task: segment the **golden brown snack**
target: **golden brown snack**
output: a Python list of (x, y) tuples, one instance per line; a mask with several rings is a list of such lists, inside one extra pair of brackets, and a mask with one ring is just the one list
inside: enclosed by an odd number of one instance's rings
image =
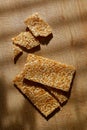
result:
[(59, 89), (65, 91), (69, 91), (72, 80), (75, 70), (76, 69), (72, 66), (67, 65), (57, 62), (54, 61), (43, 57), (32, 54), (29, 54), (27, 58), (27, 64), (26, 62), (25, 67), (24, 74), (26, 79), (31, 80), (35, 82), (41, 83), (41, 84), (49, 86), (53, 88)]
[(43, 20), (39, 15), (40, 14), (36, 13), (30, 16), (30, 17), (25, 20), (25, 23), (30, 30), (33, 34), (35, 37), (40, 36), (45, 37), (52, 33), (52, 29), (51, 28), (48, 24), (48, 23)]
[(30, 49), (39, 45), (40, 45), (40, 42), (36, 39), (35, 38), (30, 32), (21, 32), (20, 34), (13, 38), (12, 37), (13, 44), (18, 45), (27, 49)]
[(13, 45), (13, 47), (14, 59), (19, 55), (23, 53), (23, 52), (20, 47), (19, 47), (15, 45)]
[(45, 117), (48, 117), (55, 109), (60, 107), (60, 105), (56, 99), (51, 95), (50, 94), (50, 93), (45, 90), (46, 89), (41, 88), (41, 86), (34, 83), (32, 83), (29, 81), (27, 85), (27, 83), (23, 83), (24, 75), (23, 71), (22, 73), (17, 76), (16, 77), (14, 80), (14, 84), (17, 85), (17, 86), (22, 93), (25, 94), (34, 105)]

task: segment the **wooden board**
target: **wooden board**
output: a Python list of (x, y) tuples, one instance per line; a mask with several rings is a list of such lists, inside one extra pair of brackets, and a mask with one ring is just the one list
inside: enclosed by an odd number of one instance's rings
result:
[[(54, 130), (86, 130), (87, 128), (87, 0), (49, 0), (51, 1), (45, 0), (9, 0), (5, 1), (1, 0), (0, 3), (0, 130), (14, 130), (12, 129), (19, 130)], [(75, 78), (72, 87), (71, 95), (68, 102), (61, 111), (57, 112), (54, 116), (47, 121), (21, 94), (13, 85), (12, 82), (13, 78), (21, 71), (25, 62), (28, 53), (26, 53), (20, 57), (16, 65), (13, 62), (13, 58), (12, 45), (11, 38), (15, 36), (21, 32), (21, 31), (25, 31), (26, 27), (23, 22), (25, 18), (35, 12), (39, 12), (44, 19), (52, 26), (53, 30), (53, 37), (48, 44), (41, 45), (41, 49), (33, 53), (46, 57), (53, 59), (57, 61), (75, 66), (77, 70)]]

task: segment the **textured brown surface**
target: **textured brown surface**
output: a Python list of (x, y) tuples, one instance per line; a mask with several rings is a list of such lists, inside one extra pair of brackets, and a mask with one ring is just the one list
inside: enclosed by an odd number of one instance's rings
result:
[(29, 29), (30, 29), (34, 36), (37, 36), (35, 37), (40, 36), (45, 37), (52, 33), (52, 30), (48, 23), (47, 23), (40, 17), (38, 13), (36, 13), (30, 16), (30, 17), (25, 20), (25, 23)]
[(27, 32), (22, 32), (18, 35), (16, 37), (12, 38), (13, 44), (18, 45), (27, 49), (30, 49), (39, 45), (40, 45), (39, 41), (36, 39), (35, 38), (29, 31)]
[(25, 66), (25, 72), (24, 70), (25, 77), (26, 79), (31, 80), (35, 82), (36, 82), (49, 86), (53, 88), (59, 89), (65, 91), (69, 91), (70, 87), (73, 77), (74, 71), (75, 73), (75, 68), (72, 66), (66, 65), (59, 62), (57, 62), (53, 60), (47, 58), (32, 54), (29, 54), (27, 58), (27, 62)]
[[(87, 130), (87, 0), (30, 0), (0, 0), (0, 130), (38, 130)], [(25, 18), (38, 11), (42, 18), (52, 27), (53, 31), (53, 37), (48, 45), (41, 45), (41, 50), (35, 53), (35, 54), (43, 56), (66, 64), (70, 64), (76, 67), (76, 73), (75, 78), (73, 83), (70, 97), (68, 102), (61, 111), (57, 113), (51, 118), (47, 122), (34, 108), (18, 91), (13, 85), (12, 81), (17, 74), (21, 71), (25, 63), (26, 58), (28, 54), (24, 54), (18, 61), (16, 65), (13, 64), (13, 58), (12, 43), (11, 38), (23, 31), (25, 31), (25, 26), (23, 22)]]
[(21, 74), (20, 74), (17, 76), (16, 77), (14, 80), (14, 84), (18, 86), (17, 87), (21, 90), (22, 93), (26, 95), (33, 104), (33, 105), (37, 107), (37, 110), (38, 108), (40, 112), (46, 117), (48, 117), (55, 109), (60, 107), (60, 105), (56, 99), (46, 91), (42, 88), (41, 89), (41, 85), (37, 86), (39, 85), (37, 84), (32, 83), (31, 85), (31, 82), (28, 82), (28, 84), (24, 83), (26, 84), (23, 83), (24, 76), (22, 72)]

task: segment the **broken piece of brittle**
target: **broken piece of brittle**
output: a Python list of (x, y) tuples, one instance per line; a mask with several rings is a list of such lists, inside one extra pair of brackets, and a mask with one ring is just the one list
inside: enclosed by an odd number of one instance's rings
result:
[(26, 48), (28, 50), (37, 46), (41, 44), (40, 43), (29, 31), (27, 32), (22, 32), (18, 35), (16, 37), (12, 38), (13, 44)]
[(27, 26), (31, 32), (32, 32), (35, 37), (42, 36), (42, 37), (46, 37), (52, 33), (52, 29), (51, 29), (50, 25), (41, 18), (38, 13), (36, 13), (32, 15), (23, 22), (27, 25)]

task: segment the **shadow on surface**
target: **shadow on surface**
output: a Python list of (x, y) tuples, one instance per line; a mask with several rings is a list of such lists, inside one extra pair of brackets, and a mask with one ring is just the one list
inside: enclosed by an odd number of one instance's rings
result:
[(16, 64), (16, 63), (23, 53), (24, 52), (20, 52), (15, 58), (14, 56), (14, 64)]
[(53, 37), (53, 34), (52, 33), (46, 37), (40, 37), (42, 36), (37, 37), (37, 38), (42, 45), (48, 45), (50, 41)]
[(19, 46), (19, 47), (24, 51), (28, 53), (33, 53), (40, 50), (40, 48), (41, 50), (40, 45), (37, 46), (30, 49), (25, 48), (27, 47)]

